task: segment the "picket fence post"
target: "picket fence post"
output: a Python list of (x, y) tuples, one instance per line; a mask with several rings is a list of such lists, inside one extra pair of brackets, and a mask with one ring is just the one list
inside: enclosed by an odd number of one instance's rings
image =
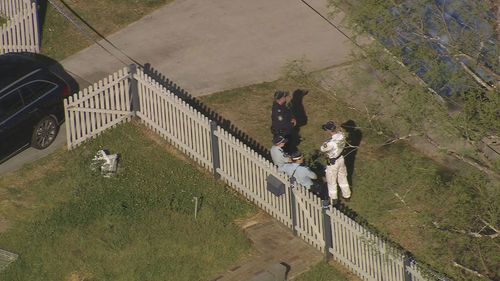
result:
[(221, 174), (217, 173), (217, 169), (220, 168), (219, 149), (218, 138), (216, 134), (216, 133), (218, 126), (216, 122), (212, 120), (210, 120), (210, 128), (211, 148), (212, 158), (213, 170), (213, 174), (215, 179), (220, 179), (220, 175)]
[(332, 232), (331, 223), (331, 219), (329, 215), (327, 213), (327, 209), (323, 209), (322, 211), (323, 215), (323, 236), (325, 244), (324, 249), (324, 255), (326, 262), (327, 260), (328, 262), (332, 255), (330, 253), (329, 249), (334, 247), (333, 246)]
[(131, 64), (128, 66), (129, 78), (129, 91), (131, 98), (132, 107), (131, 109), (134, 115), (141, 110), (140, 107), (140, 101), (138, 91), (138, 82), (134, 75), (137, 74), (137, 67), (135, 64)]

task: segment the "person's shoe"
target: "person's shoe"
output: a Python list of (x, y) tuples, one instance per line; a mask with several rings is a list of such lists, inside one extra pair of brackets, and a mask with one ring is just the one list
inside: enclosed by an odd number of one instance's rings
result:
[(349, 198), (344, 198), (345, 203), (346, 202), (350, 202), (351, 197), (347, 197)]

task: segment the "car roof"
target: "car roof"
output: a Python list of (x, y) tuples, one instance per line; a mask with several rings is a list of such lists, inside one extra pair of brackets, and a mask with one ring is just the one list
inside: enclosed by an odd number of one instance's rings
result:
[(22, 77), (34, 71), (45, 67), (47, 64), (43, 62), (38, 60), (36, 57), (26, 53), (12, 53), (10, 54), (0, 55), (0, 91), (4, 88)]

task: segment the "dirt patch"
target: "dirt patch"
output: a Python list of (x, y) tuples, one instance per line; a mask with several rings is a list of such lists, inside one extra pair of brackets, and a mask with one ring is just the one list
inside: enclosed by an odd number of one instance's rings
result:
[(49, 174), (54, 174), (60, 171), (62, 171), (65, 165), (61, 158), (61, 154), (66, 152), (64, 151), (59, 151), (50, 156), (50, 160), (46, 159), (42, 160), (42, 162), (38, 161), (34, 164), (31, 164), (23, 168), (19, 171), (14, 172), (3, 175), (0, 179), (0, 186), (4, 187), (8, 186), (13, 187), (27, 187), (32, 186), (28, 183), (33, 182), (45, 177)]
[(90, 280), (91, 278), (91, 277), (84, 273), (80, 272), (75, 272), (71, 273), (67, 280), (70, 281), (83, 281)]
[(328, 264), (333, 267), (338, 271), (347, 279), (344, 280), (351, 281), (363, 281), (359, 277), (355, 275), (352, 271), (345, 267), (333, 261), (329, 261)]
[(233, 222), (240, 227), (245, 230), (246, 229), (260, 223), (264, 223), (269, 221), (273, 219), (269, 215), (263, 211), (259, 211), (257, 214), (251, 217), (242, 219), (238, 219)]

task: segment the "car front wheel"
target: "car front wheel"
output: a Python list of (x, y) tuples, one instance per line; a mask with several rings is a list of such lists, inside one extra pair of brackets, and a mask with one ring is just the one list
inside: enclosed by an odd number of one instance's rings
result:
[(42, 119), (35, 125), (32, 137), (31, 145), (35, 148), (40, 149), (44, 149), (48, 147), (55, 139), (57, 135), (58, 131), (58, 127), (57, 122), (55, 118), (51, 116), (47, 116)]

